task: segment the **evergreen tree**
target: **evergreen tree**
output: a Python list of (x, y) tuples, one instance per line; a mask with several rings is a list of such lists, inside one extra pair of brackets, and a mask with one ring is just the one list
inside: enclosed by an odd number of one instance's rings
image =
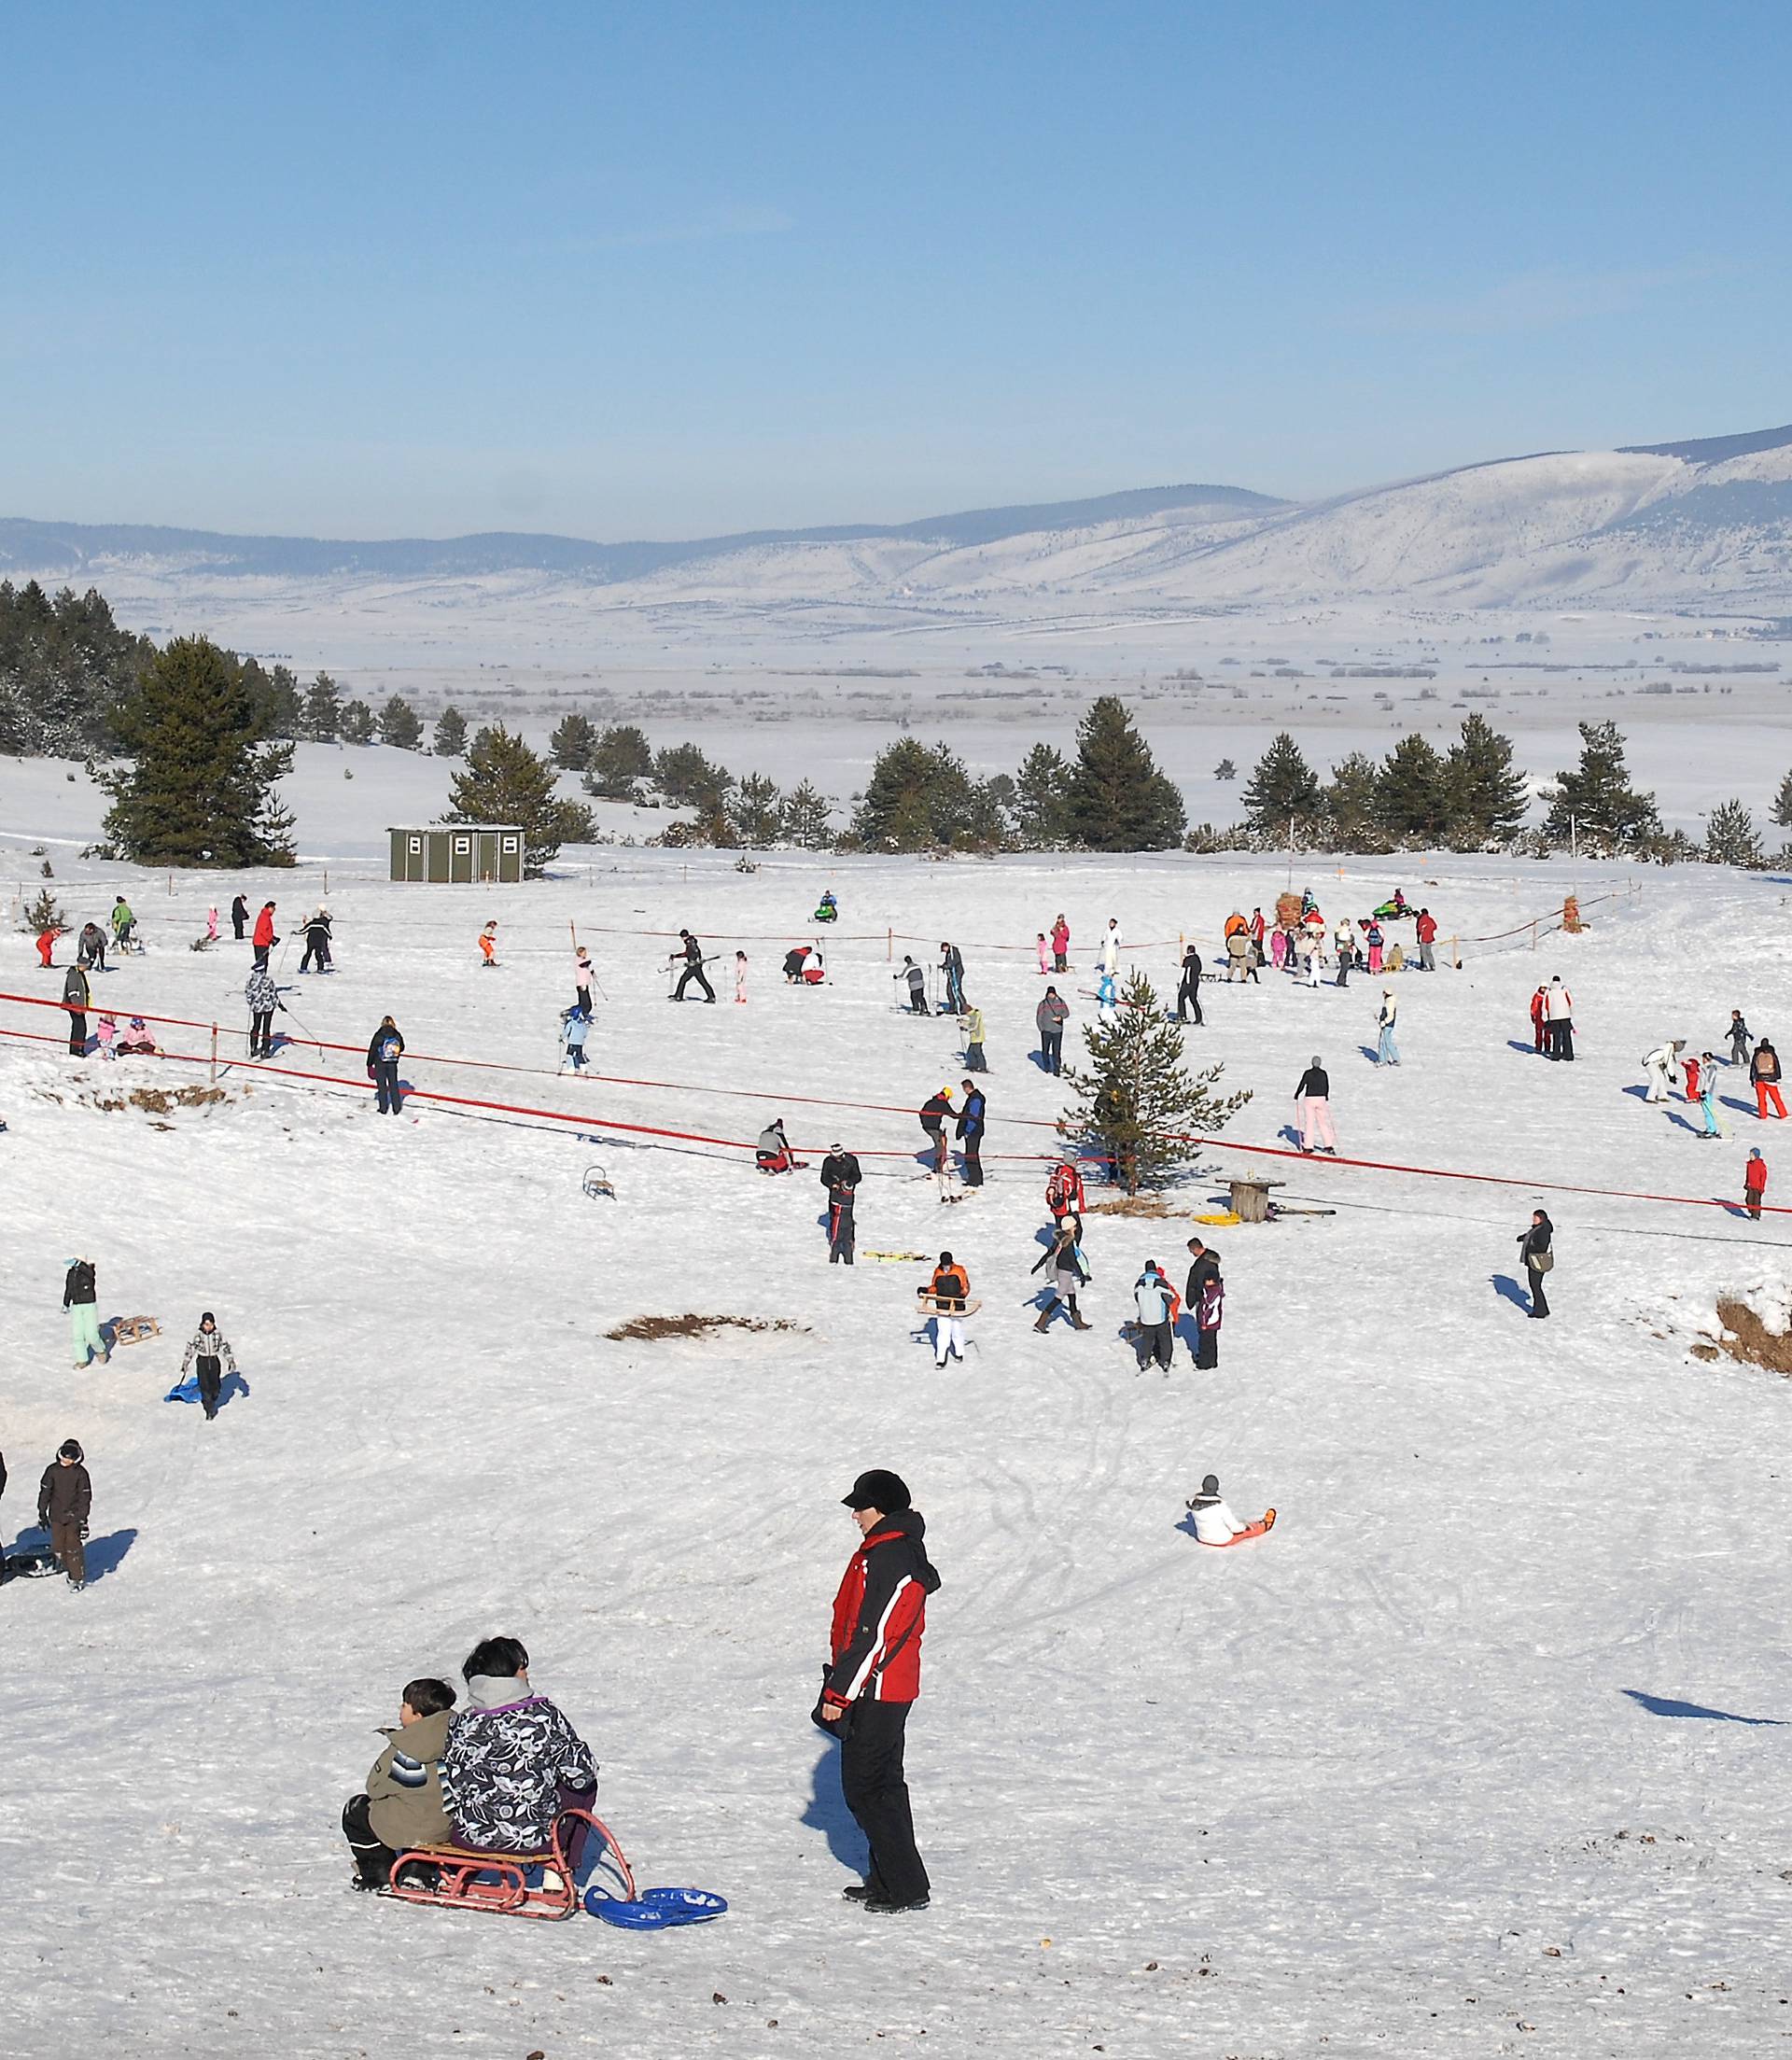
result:
[(754, 774), (741, 779), (727, 811), (734, 830), (744, 846), (756, 848), (777, 841), (781, 826), (781, 799), (779, 788), (770, 778)]
[(1379, 811), (1383, 826), (1396, 840), (1421, 838), (1430, 843), (1440, 838), (1449, 822), (1449, 807), (1444, 761), (1423, 736), (1414, 732), (1402, 739), (1383, 763), (1379, 778)]
[(1522, 825), (1529, 800), (1526, 779), (1514, 768), (1511, 740), (1494, 730), (1477, 711), (1463, 720), (1459, 742), (1449, 750), (1445, 766), (1449, 834), (1459, 847), (1468, 848), (1511, 838)]
[(111, 748), (110, 712), (155, 658), (155, 646), (147, 639), (119, 628), (104, 597), (91, 588), (80, 596), (65, 586), (51, 598), (35, 580), (18, 587), (0, 581), (0, 750), (8, 754), (80, 756)]
[(1557, 843), (1569, 842), (1572, 830), (1581, 846), (1607, 849), (1630, 848), (1661, 834), (1654, 793), (1634, 792), (1630, 785), (1624, 740), (1615, 722), (1581, 722), (1578, 725), (1583, 749), (1577, 768), (1559, 774), (1557, 786), (1548, 795), (1545, 832)]
[(1708, 816), (1704, 857), (1707, 862), (1754, 869), (1765, 863), (1763, 848), (1751, 812), (1741, 799), (1730, 799), (1713, 808)]
[(780, 810), (779, 830), (782, 840), (802, 849), (823, 850), (831, 848), (834, 841), (831, 820), (831, 803), (805, 778), (785, 796)]
[(395, 694), (389, 697), (380, 712), (379, 722), (382, 740), (387, 746), (413, 751), (421, 745), (425, 726), (416, 712), (401, 696)]
[(468, 726), (464, 717), (451, 705), (444, 708), (435, 723), (433, 734), (433, 751), (437, 755), (456, 759), (466, 754), (468, 743)]
[(1106, 694), (1093, 701), (1077, 731), (1077, 760), (1071, 776), (1068, 798), (1069, 827), (1074, 842), (1092, 850), (1145, 851), (1176, 848), (1183, 835), (1186, 820), (1180, 789), (1157, 768), (1151, 750), (1139, 735), (1121, 698)]
[(352, 699), (343, 705), (340, 724), (341, 738), (343, 742), (352, 746), (366, 746), (373, 743), (375, 731), (373, 715), (367, 704), (357, 699)]
[(564, 843), (588, 841), (592, 834), (590, 811), (581, 805), (558, 798), (554, 770), (522, 738), (500, 725), (481, 728), (467, 753), (465, 769), (453, 776), (445, 821), (519, 825), (525, 834), (525, 876), (538, 878)]
[(1213, 769), (1213, 778), (1223, 782), (1234, 781), (1237, 777), (1237, 769), (1235, 762), (1228, 757), (1221, 760)]
[(307, 739), (320, 743), (331, 743), (338, 739), (342, 715), (341, 696), (337, 684), (326, 671), (320, 670), (304, 695), (303, 732)]
[(722, 806), (735, 779), (721, 764), (710, 762), (697, 745), (688, 741), (657, 751), (652, 760), (652, 776), (666, 799), (676, 805), (695, 806), (700, 812)]
[(1029, 750), (1015, 775), (1012, 811), (1016, 837), (1023, 849), (1063, 849), (1071, 840), (1070, 807), (1071, 765), (1057, 750), (1040, 742)]
[(1332, 768), (1332, 778), (1324, 792), (1323, 805), (1331, 846), (1341, 850), (1370, 855), (1387, 849), (1388, 839), (1380, 816), (1380, 774), (1373, 760), (1360, 751), (1351, 753)]
[(172, 640), (119, 706), (112, 720), (127, 764), (100, 777), (113, 802), (105, 822), (105, 836), (127, 859), (157, 866), (209, 864), (223, 867), (291, 864), (290, 818), (280, 806), (274, 784), (291, 767), (291, 746), (267, 741), (261, 711), (244, 683), (242, 668), (231, 655), (203, 637)]
[(583, 783), (586, 792), (607, 799), (633, 802), (638, 798), (638, 783), (651, 778), (654, 759), (646, 735), (635, 725), (613, 725), (605, 729), (595, 742), (587, 757), (587, 773)]
[(304, 723), (303, 697), (297, 676), (287, 665), (276, 663), (267, 675), (268, 704), (266, 718), (269, 736), (287, 741), (297, 740), (302, 734)]
[(1788, 770), (1781, 782), (1776, 795), (1773, 811), (1773, 821), (1781, 827), (1792, 827), (1792, 770)]
[(566, 716), (553, 731), (550, 742), (553, 763), (562, 769), (581, 773), (586, 770), (598, 733), (589, 718), (581, 712), (573, 711)]
[(1169, 1018), (1144, 973), (1133, 970), (1125, 982), (1117, 1009), (1084, 1028), (1088, 1064), (1065, 1069), (1064, 1078), (1076, 1100), (1058, 1122), (1061, 1133), (1080, 1148), (1108, 1160), (1129, 1194), (1179, 1165), (1197, 1157), (1205, 1145), (1204, 1133), (1219, 1129), (1252, 1098), (1249, 1089), (1227, 1096), (1217, 1092), (1225, 1068), (1220, 1063), (1194, 1074), (1183, 1066), (1183, 1029)]
[(1241, 794), (1247, 822), (1258, 834), (1281, 840), (1288, 839), (1292, 823), (1295, 837), (1315, 823), (1322, 812), (1323, 800), (1320, 783), (1290, 733), (1279, 733), (1259, 761)]
[(963, 849), (987, 849), (1000, 844), (1001, 836), (1001, 814), (986, 783), (976, 781), (944, 742), (931, 748), (905, 735), (879, 750), (852, 821), (851, 835), (864, 849), (912, 851), (943, 847)]

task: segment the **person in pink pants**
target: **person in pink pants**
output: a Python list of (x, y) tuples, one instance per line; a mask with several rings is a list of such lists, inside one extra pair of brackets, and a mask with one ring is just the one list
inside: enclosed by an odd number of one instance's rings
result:
[(1319, 1056), (1315, 1055), (1296, 1088), (1295, 1100), (1300, 1112), (1301, 1151), (1323, 1150), (1337, 1156), (1336, 1134), (1329, 1104), (1329, 1078)]

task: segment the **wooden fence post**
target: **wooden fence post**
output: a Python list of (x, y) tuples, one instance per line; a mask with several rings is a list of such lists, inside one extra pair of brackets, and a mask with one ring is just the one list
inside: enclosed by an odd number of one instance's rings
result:
[(217, 1044), (218, 1030), (215, 1021), (211, 1027), (210, 1080), (212, 1085), (216, 1086), (217, 1074)]

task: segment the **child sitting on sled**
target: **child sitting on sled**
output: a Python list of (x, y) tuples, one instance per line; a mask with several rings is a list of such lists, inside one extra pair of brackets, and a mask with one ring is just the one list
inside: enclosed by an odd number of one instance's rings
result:
[(357, 1864), (350, 1886), (367, 1892), (387, 1887), (396, 1856), (407, 1849), (449, 1842), (454, 1834), (443, 1800), (439, 1771), (456, 1699), (451, 1686), (431, 1676), (409, 1681), (402, 1692), (399, 1726), (383, 1731), (388, 1742), (370, 1771), (365, 1791), (351, 1798), (343, 1810), (343, 1829)]
[(1272, 1506), (1256, 1523), (1241, 1523), (1221, 1495), (1218, 1478), (1211, 1474), (1203, 1478), (1200, 1492), (1185, 1505), (1194, 1518), (1197, 1541), (1212, 1547), (1228, 1547), (1239, 1541), (1263, 1535), (1274, 1525), (1276, 1512)]

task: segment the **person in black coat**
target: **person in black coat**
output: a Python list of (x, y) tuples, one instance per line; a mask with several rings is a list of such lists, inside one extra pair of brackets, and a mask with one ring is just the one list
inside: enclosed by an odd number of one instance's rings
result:
[(1192, 1020), (1197, 1026), (1203, 1025), (1204, 1019), (1200, 1005), (1198, 989), (1203, 971), (1203, 963), (1197, 946), (1191, 943), (1185, 947), (1181, 969), (1181, 983), (1178, 993), (1176, 1012), (1178, 1021), (1186, 1021), (1185, 1008), (1192, 1007), (1193, 1013)]
[(966, 1077), (961, 1082), (966, 1097), (955, 1129), (962, 1153), (964, 1183), (967, 1186), (975, 1187), (983, 1184), (983, 1173), (980, 1161), (980, 1146), (986, 1125), (986, 1097), (972, 1078)]
[(951, 1100), (949, 1088), (944, 1087), (936, 1094), (929, 1098), (919, 1112), (919, 1121), (929, 1140), (931, 1160), (931, 1170), (937, 1174), (945, 1170), (946, 1159), (944, 1126), (947, 1119), (956, 1115)]
[(405, 1049), (405, 1042), (389, 1014), (371, 1039), (367, 1058), (368, 1075), (375, 1084), (378, 1113), (399, 1114), (401, 1109), (401, 1088), (399, 1074), (399, 1060)]
[(679, 933), (681, 946), (669, 956), (668, 964), (683, 963), (671, 999), (682, 1002), (686, 988), (693, 980), (702, 990), (705, 1002), (712, 1004), (716, 1000), (715, 993), (704, 969), (705, 961), (701, 941), (685, 928)]
[(1544, 1274), (1553, 1267), (1552, 1244), (1553, 1226), (1544, 1210), (1533, 1211), (1531, 1226), (1519, 1239), (1520, 1254), (1527, 1275), (1532, 1303), (1528, 1315), (1533, 1318), (1547, 1318), (1550, 1313), (1543, 1284)]
[(232, 900), (231, 914), (234, 938), (238, 942), (244, 941), (248, 921), (248, 910), (245, 897), (239, 892)]
[(49, 1532), (53, 1551), (73, 1590), (78, 1593), (86, 1584), (84, 1547), (91, 1515), (91, 1483), (80, 1445), (71, 1437), (59, 1448), (58, 1456), (45, 1471), (40, 1481), (37, 1514), (38, 1522)]
[(63, 1005), (69, 1015), (70, 1020), (68, 1050), (72, 1056), (84, 1057), (88, 1034), (87, 1013), (91, 999), (86, 972), (78, 966), (71, 966), (66, 970)]

